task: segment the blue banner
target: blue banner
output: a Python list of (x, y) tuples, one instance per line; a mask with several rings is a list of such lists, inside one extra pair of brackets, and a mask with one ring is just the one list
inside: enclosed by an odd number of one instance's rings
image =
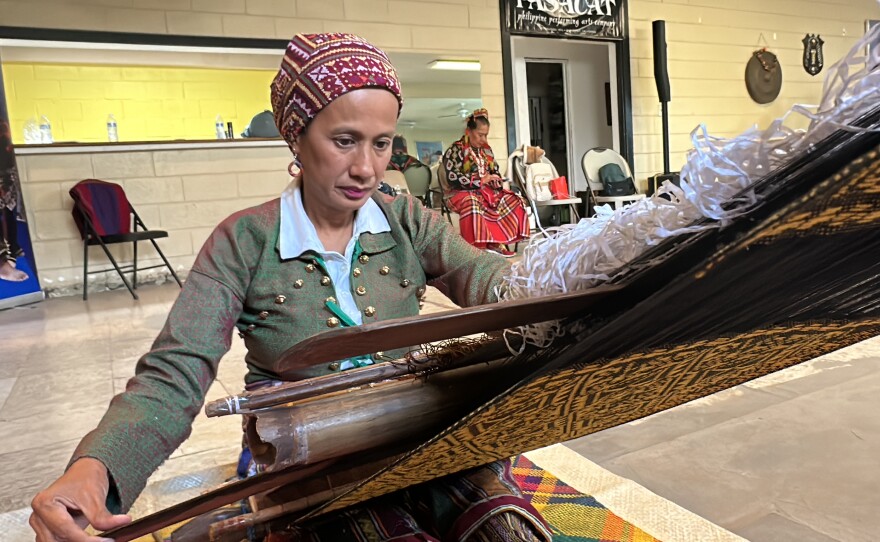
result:
[(2, 70), (0, 70), (0, 309), (31, 302), (42, 300), (43, 294), (40, 287), (25, 210), (19, 175), (17, 168), (3, 83)]

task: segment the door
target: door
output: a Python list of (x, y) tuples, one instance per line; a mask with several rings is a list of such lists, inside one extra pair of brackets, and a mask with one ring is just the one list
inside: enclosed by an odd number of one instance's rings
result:
[(547, 156), (555, 166), (559, 175), (569, 178), (569, 138), (566, 119), (567, 115), (564, 70), (565, 63), (556, 61), (530, 61), (526, 60), (526, 73), (529, 107), (530, 144), (544, 149)]
[[(514, 115), (517, 146), (539, 141), (560, 174), (567, 177), (571, 192), (586, 192), (587, 184), (581, 165), (581, 158), (586, 151), (595, 147), (613, 148), (619, 152), (620, 130), (617, 102), (618, 97), (616, 75), (611, 68), (616, 65), (613, 44), (580, 40), (565, 40), (516, 36), (512, 40)], [(534, 98), (544, 94), (543, 103), (538, 107)]]

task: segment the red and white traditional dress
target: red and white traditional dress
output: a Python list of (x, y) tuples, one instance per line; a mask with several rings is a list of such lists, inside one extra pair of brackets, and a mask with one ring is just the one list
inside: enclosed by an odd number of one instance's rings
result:
[(521, 198), (509, 190), (497, 189), (481, 184), (481, 179), (490, 174), (500, 175), (499, 169), (491, 149), (488, 145), (478, 148), (471, 146), (468, 135), (464, 135), (461, 139), (453, 143), (444, 154), (443, 165), (446, 169), (450, 192), (448, 196), (448, 206), (460, 216), (460, 231), (465, 240), (476, 247), (484, 248), (488, 245), (514, 243), (528, 238), (530, 231), (526, 212)]

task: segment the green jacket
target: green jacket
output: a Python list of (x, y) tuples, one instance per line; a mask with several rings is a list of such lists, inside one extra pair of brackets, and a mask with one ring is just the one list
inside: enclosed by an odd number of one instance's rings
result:
[[(103, 461), (111, 476), (113, 489), (107, 503), (113, 512), (128, 510), (152, 473), (190, 434), (192, 421), (201, 409), (207, 391), (216, 376), (219, 359), (229, 350), (235, 327), (246, 343), (249, 382), (276, 377), (275, 362), (291, 346), (336, 324), (324, 302), (334, 291), (320, 264), (309, 255), (283, 261), (278, 250), (280, 205), (278, 199), (234, 214), (220, 224), (203, 246), (163, 328), (149, 352), (141, 358), (125, 392), (115, 397), (97, 428), (81, 441), (70, 462), (85, 456)], [(394, 198), (377, 193), (374, 198), (388, 218), (392, 231), (378, 234), (363, 233), (359, 239), (361, 250), (357, 265), (352, 267), (351, 288), (365, 323), (419, 314), (419, 298), (426, 284), (432, 284), (462, 307), (494, 302), (494, 291), (508, 265), (505, 259), (479, 250), (466, 243), (437, 212), (426, 210), (415, 198), (404, 196)], [(300, 378), (332, 373), (336, 365), (326, 364), (294, 368)]]

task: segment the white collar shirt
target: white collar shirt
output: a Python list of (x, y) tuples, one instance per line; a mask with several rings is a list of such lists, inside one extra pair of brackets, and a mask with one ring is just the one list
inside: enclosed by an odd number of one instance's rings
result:
[[(292, 182), (281, 195), (279, 245), (280, 254), (283, 259), (296, 258), (311, 250), (321, 256), (332, 282), (339, 307), (357, 326), (364, 323), (351, 291), (351, 269), (356, 243), (361, 234), (366, 233), (376, 234), (391, 231), (390, 225), (385, 215), (374, 200), (370, 199), (357, 211), (353, 227), (353, 234), (346, 247), (344, 254), (326, 250), (306, 212), (303, 205), (301, 187)], [(347, 361), (341, 364), (341, 369), (352, 368), (352, 364)]]

